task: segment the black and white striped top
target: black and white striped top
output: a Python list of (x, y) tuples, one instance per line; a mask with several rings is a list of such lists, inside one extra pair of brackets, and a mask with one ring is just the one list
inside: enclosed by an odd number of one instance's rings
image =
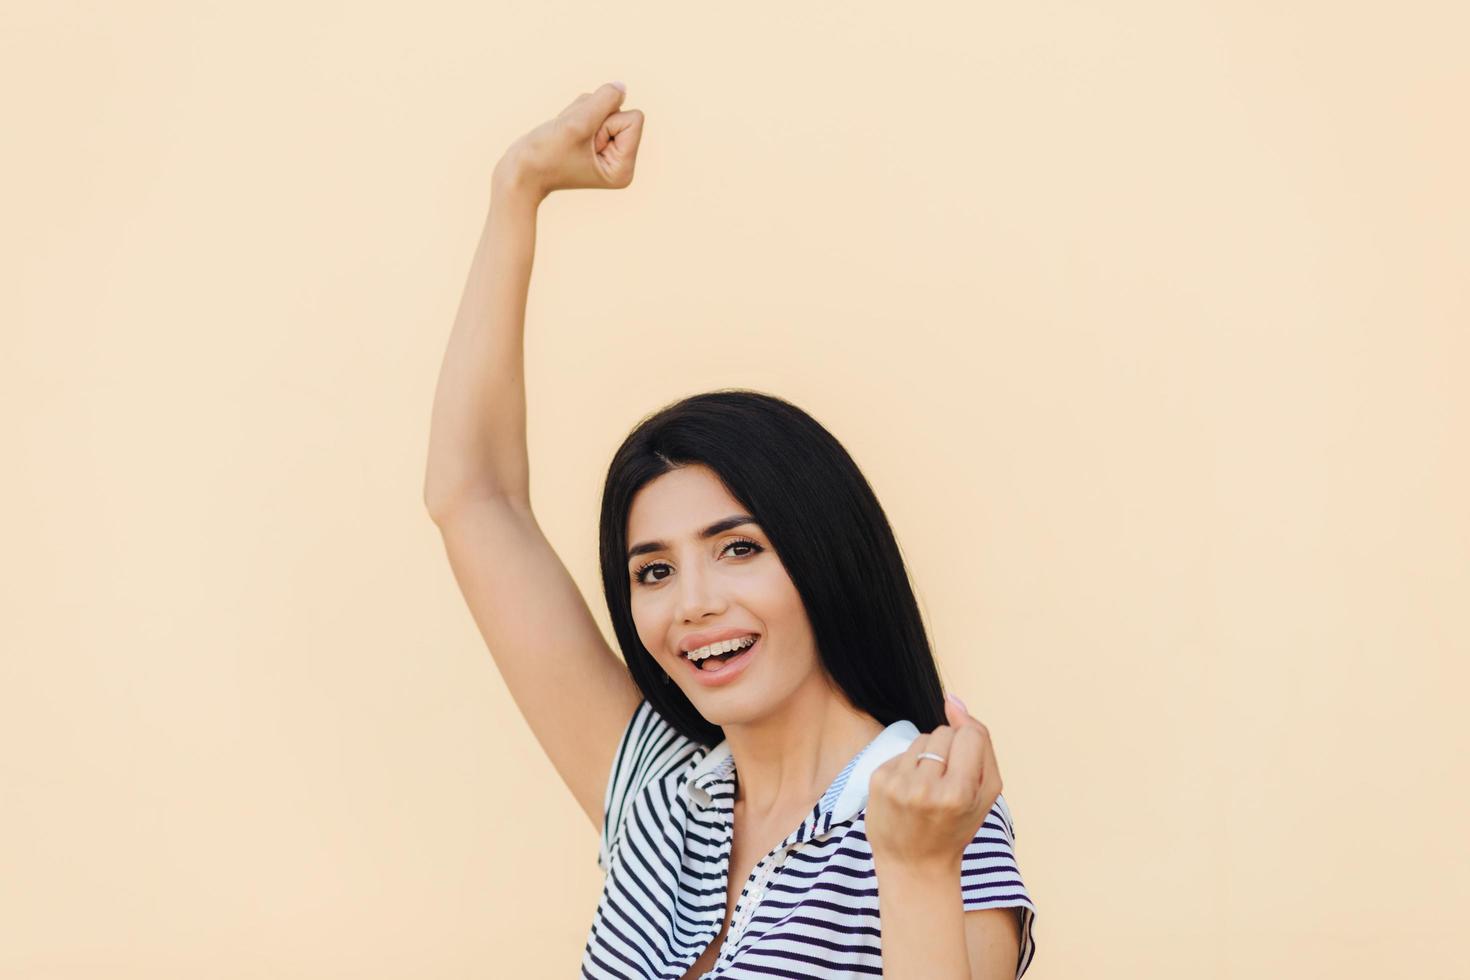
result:
[[(581, 976), (595, 979), (681, 978), (721, 930), (726, 909), (735, 791), (734, 761), (726, 741), (710, 749), (676, 732), (646, 699), (641, 701), (619, 743), (607, 787), (598, 861), (606, 879), (586, 944)], [(882, 975), (878, 884), (864, 826), (869, 777), (879, 765), (905, 750), (920, 731), (910, 721), (890, 725), (849, 762), (803, 822), (755, 865), (742, 890), (718, 958), (702, 980), (780, 977), (820, 980)], [(961, 889), (964, 909), (1021, 907), (1022, 943), (1015, 977), (1023, 975), (1036, 953), (1032, 930), (1036, 909), (1022, 880), (1014, 854), (1015, 835), (1008, 804), (1000, 797), (962, 856)]]

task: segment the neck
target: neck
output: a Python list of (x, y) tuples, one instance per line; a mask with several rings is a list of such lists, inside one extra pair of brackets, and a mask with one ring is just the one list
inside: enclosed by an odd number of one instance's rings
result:
[(847, 763), (885, 728), (879, 721), (855, 708), (823, 673), (813, 683), (804, 685), (778, 710), (755, 722), (725, 725), (724, 732), (734, 760), (737, 777), (736, 806), (748, 816), (761, 820), (810, 810)]

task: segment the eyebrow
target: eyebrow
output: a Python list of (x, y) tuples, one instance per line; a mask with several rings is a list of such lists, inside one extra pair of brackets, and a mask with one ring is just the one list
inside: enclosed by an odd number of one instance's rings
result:
[[(756, 523), (752, 516), (744, 514), (737, 514), (722, 519), (713, 523), (699, 532), (700, 539), (706, 539), (738, 526)], [(647, 541), (632, 546), (628, 551), (626, 559), (630, 560), (640, 554), (668, 549), (668, 545), (661, 541)]]

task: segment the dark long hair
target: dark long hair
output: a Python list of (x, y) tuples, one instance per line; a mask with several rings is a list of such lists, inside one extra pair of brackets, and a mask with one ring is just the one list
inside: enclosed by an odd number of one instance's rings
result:
[(600, 516), (600, 565), (611, 621), (629, 671), (644, 697), (681, 733), (710, 747), (723, 739), (723, 730), (703, 717), (642, 644), (632, 618), (626, 552), (628, 515), (635, 493), (652, 479), (681, 465), (702, 464), (712, 469), (767, 535), (800, 596), (810, 622), (821, 663), (852, 704), (885, 725), (907, 719), (927, 733), (945, 722), (942, 686), (922, 619), (895, 536), (875, 494), (847, 451), (821, 424), (792, 403), (765, 393), (743, 389), (724, 389), (683, 398), (642, 419), (615, 453), (606, 476)]

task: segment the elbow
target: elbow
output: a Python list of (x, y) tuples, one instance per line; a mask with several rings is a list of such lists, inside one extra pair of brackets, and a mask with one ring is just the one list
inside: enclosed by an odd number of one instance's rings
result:
[(461, 505), (457, 502), (463, 495), (453, 493), (430, 480), (426, 480), (422, 493), (422, 499), (425, 510), (432, 521), (436, 524), (443, 524)]
[(514, 495), (491, 486), (475, 485), (450, 491), (426, 487), (423, 498), (425, 508), (431, 520), (440, 527), (457, 520), (458, 516), (471, 511), (487, 508), (511, 510), (519, 514), (529, 515), (531, 510), (528, 496)]

